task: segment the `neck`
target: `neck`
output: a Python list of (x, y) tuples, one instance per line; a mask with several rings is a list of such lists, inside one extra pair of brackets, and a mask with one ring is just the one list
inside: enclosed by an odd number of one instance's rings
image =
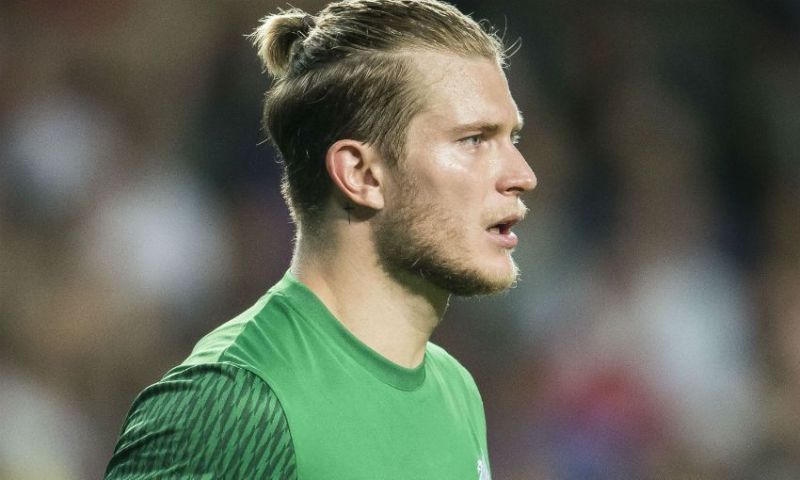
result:
[[(360, 242), (335, 241), (336, 234), (330, 243), (336, 246), (323, 248), (310, 245), (299, 237), (291, 267), (292, 274), (310, 289), (354, 336), (390, 361), (407, 368), (418, 367), (424, 359), (425, 347), (433, 331), (445, 312), (450, 294), (412, 275), (391, 275), (381, 267), (370, 241)], [(364, 225), (352, 225), (350, 229), (361, 229)]]

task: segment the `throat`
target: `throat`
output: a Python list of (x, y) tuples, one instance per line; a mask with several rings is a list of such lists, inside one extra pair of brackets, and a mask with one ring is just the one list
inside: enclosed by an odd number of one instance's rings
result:
[(449, 296), (428, 285), (427, 289), (407, 275), (404, 282), (380, 269), (373, 269), (350, 262), (338, 262), (334, 265), (318, 262), (293, 269), (298, 279), (312, 291), (336, 318), (353, 336), (380, 355), (393, 363), (406, 368), (415, 368), (422, 363), (429, 338), (440, 321), (447, 306)]

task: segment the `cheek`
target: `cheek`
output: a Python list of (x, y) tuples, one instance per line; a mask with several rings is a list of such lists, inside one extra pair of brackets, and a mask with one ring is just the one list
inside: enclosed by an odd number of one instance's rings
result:
[(470, 222), (480, 218), (487, 195), (491, 190), (492, 166), (490, 162), (474, 153), (466, 152), (458, 145), (431, 145), (427, 150), (408, 157), (403, 174), (407, 183), (413, 186), (419, 201), (436, 205), (450, 212), (449, 216)]
[(450, 157), (432, 163), (419, 184), (434, 196), (440, 196), (444, 202), (457, 206), (467, 203), (471, 204), (482, 201), (488, 180), (488, 172), (482, 172), (474, 162), (461, 161), (457, 158)]

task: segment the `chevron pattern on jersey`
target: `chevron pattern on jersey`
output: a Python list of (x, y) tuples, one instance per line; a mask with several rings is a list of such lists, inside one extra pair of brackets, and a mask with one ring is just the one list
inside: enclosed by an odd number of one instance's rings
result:
[(296, 480), (295, 456), (284, 412), (277, 398), (267, 384), (253, 373), (232, 365), (219, 363), (194, 366), (178, 373), (171, 374), (142, 392), (131, 407), (113, 456), (106, 472), (106, 479), (141, 480), (159, 478), (267, 479)]

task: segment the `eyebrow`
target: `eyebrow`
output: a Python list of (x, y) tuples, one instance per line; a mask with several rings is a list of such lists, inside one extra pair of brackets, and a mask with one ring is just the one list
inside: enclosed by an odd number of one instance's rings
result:
[[(501, 125), (496, 123), (474, 122), (454, 127), (451, 131), (459, 133), (461, 132), (478, 131), (488, 134), (492, 134), (501, 129)], [(519, 133), (522, 129), (524, 125), (524, 119), (520, 111), (517, 115), (517, 121), (512, 130), (513, 133)]]

